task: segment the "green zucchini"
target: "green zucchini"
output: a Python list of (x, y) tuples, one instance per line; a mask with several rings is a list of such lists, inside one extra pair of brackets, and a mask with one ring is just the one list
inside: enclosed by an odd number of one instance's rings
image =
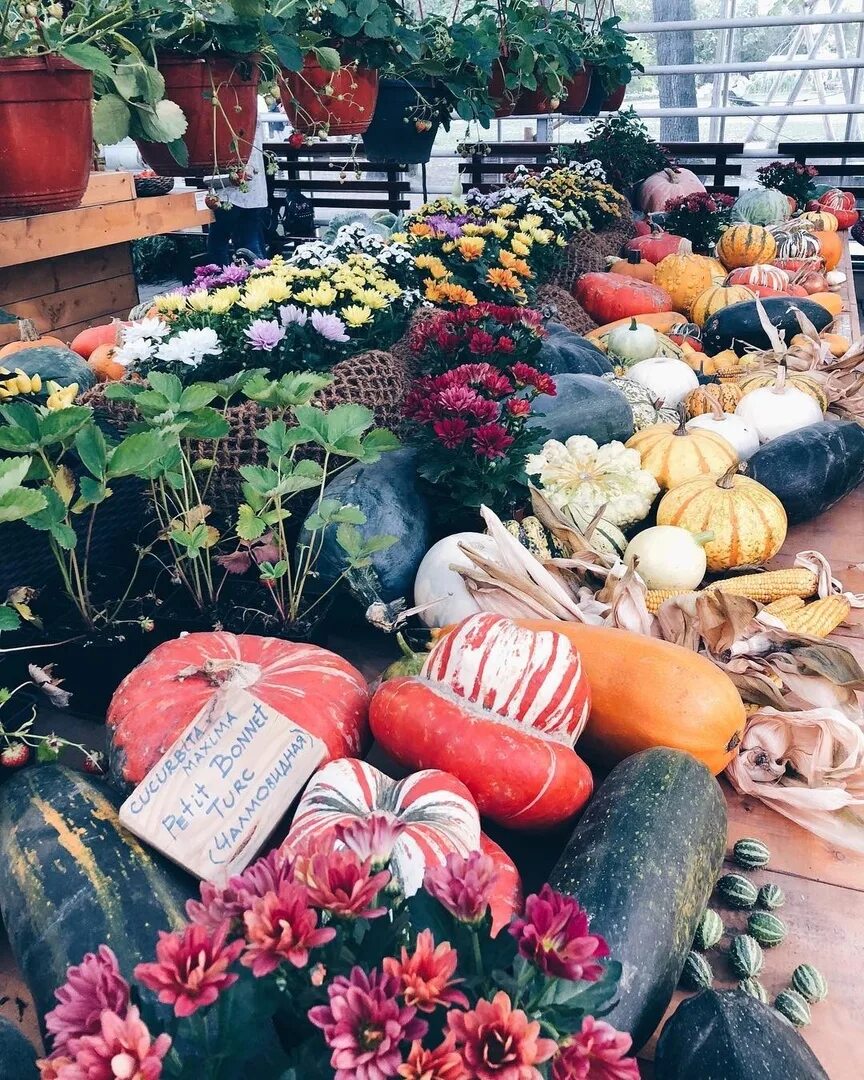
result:
[(692, 942), (723, 861), (727, 830), (726, 803), (718, 783), (704, 766), (687, 753), (665, 748), (653, 748), (624, 759), (609, 775), (594, 796), (550, 878), (551, 886), (577, 899), (590, 915), (592, 932), (600, 933), (608, 942), (612, 957), (624, 967), (617, 1002), (606, 1020), (632, 1036), (636, 1051), (646, 1042), (663, 1015), (684, 967)]
[(36, 1053), (34, 1047), (21, 1031), (19, 1025), (4, 1017), (0, 1017), (0, 1080), (38, 1080), (39, 1073), (36, 1067)]
[(666, 1023), (657, 1045), (654, 1066), (655, 1080), (828, 1080), (828, 1075), (804, 1040), (791, 1025), (770, 1007), (740, 990), (717, 991), (708, 989), (684, 1001)]

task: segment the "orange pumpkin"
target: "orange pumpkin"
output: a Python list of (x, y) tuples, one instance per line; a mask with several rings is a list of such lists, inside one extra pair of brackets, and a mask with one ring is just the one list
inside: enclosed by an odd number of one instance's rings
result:
[(126, 368), (115, 360), (114, 356), (117, 350), (117, 345), (105, 343), (96, 346), (87, 358), (87, 364), (94, 373), (99, 381), (114, 381), (122, 379), (126, 373)]
[(18, 320), (19, 340), (11, 342), (0, 348), (0, 360), (11, 356), (25, 349), (43, 346), (59, 346), (66, 347), (65, 343), (55, 337), (47, 336), (40, 336), (33, 323), (27, 319)]
[(820, 254), (828, 271), (834, 270), (838, 266), (843, 254), (843, 239), (837, 232), (825, 231), (815, 231), (813, 234), (819, 242)]
[(70, 344), (70, 348), (86, 360), (90, 357), (94, 350), (103, 345), (116, 345), (118, 341), (118, 334), (121, 326), (128, 325), (113, 319), (110, 323), (86, 328), (77, 335)]
[(823, 307), (833, 315), (837, 316), (841, 314), (843, 309), (843, 301), (839, 294), (832, 292), (817, 292), (809, 295), (809, 299)]

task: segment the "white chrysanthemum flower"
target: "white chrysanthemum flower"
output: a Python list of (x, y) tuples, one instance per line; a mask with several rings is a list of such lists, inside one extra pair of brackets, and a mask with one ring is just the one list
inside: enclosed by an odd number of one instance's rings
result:
[(122, 335), (122, 342), (124, 346), (144, 339), (161, 340), (170, 333), (170, 326), (158, 318), (147, 318), (133, 322), (128, 326), (123, 328)]
[(162, 343), (157, 353), (159, 359), (169, 363), (179, 363), (192, 367), (197, 367), (205, 357), (219, 355), (223, 350), (217, 334), (212, 328), (184, 329), (167, 341)]
[(126, 342), (113, 353), (113, 360), (125, 367), (133, 366), (149, 360), (153, 357), (155, 349), (155, 342), (147, 338), (141, 337)]

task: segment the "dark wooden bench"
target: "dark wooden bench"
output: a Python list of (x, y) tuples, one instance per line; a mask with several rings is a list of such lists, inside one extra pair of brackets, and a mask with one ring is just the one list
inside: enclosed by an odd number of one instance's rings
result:
[(864, 207), (864, 141), (852, 142), (787, 142), (778, 144), (778, 157), (783, 158), (790, 158), (803, 164), (811, 164), (817, 167), (820, 175), (817, 182), (840, 187), (854, 194), (859, 207)]
[[(737, 196), (740, 192), (739, 180), (742, 174), (742, 157), (744, 149), (744, 143), (664, 143), (670, 154), (682, 166), (696, 174), (709, 191)], [(737, 161), (730, 160), (738, 157)]]

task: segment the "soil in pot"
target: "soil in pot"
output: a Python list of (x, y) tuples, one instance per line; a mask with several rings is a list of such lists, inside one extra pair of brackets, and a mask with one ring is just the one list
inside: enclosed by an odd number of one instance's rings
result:
[(428, 162), (439, 126), (438, 112), (433, 106), (438, 92), (433, 82), (411, 83), (403, 79), (382, 79), (379, 84), (378, 99), (371, 124), (363, 136), (363, 145), (368, 159), (372, 162), (395, 164), (423, 164)]
[(0, 58), (0, 218), (69, 210), (80, 204), (88, 182), (92, 159), (92, 76), (89, 72), (60, 57)]
[(323, 69), (312, 53), (305, 58), (303, 69), (298, 72), (284, 71), (279, 83), (280, 97), (286, 114), (294, 129), (302, 133), (312, 135), (323, 131), (332, 137), (361, 134), (366, 131), (372, 120), (378, 96), (378, 71), (353, 64), (347, 65), (334, 72)]
[(189, 165), (179, 165), (165, 144), (136, 140), (141, 155), (148, 166), (163, 176), (208, 176), (248, 162), (256, 131), (259, 70), (254, 58), (239, 59), (217, 56), (202, 59), (170, 55), (158, 58), (159, 69), (165, 79), (165, 97), (175, 102), (184, 111), (188, 124), (184, 138), (189, 154)]

